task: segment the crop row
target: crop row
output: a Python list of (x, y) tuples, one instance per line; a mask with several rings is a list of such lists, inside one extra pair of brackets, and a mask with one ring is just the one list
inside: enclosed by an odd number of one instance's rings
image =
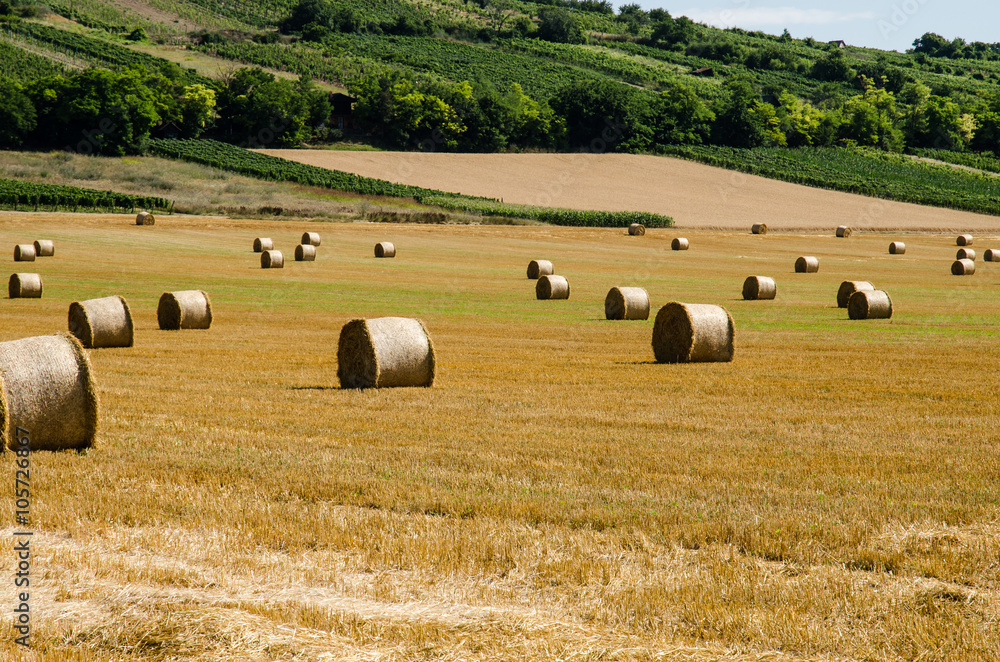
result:
[(917, 156), (943, 161), (951, 164), (964, 166), (992, 173), (1000, 173), (1000, 159), (991, 153), (961, 152), (939, 149), (918, 149), (914, 151)]
[(0, 206), (17, 210), (37, 210), (41, 208), (64, 211), (90, 210), (95, 211), (133, 211), (137, 209), (156, 210), (166, 210), (172, 208), (172, 203), (168, 200), (158, 197), (140, 196), (61, 185), (41, 184), (5, 179), (0, 179)]
[(49, 59), (23, 49), (14, 44), (0, 41), (0, 78), (6, 78), (22, 82), (30, 81), (39, 78), (63, 73), (63, 68)]

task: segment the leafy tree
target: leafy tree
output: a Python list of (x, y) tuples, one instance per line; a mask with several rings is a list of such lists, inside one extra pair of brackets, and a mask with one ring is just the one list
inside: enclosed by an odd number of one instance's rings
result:
[(551, 42), (575, 44), (584, 43), (585, 39), (579, 20), (566, 9), (559, 7), (543, 8), (539, 13), (540, 23), (537, 33), (538, 38)]
[(311, 135), (310, 116), (310, 99), (294, 83), (281, 79), (276, 79), (274, 75), (255, 68), (243, 68), (234, 73), (225, 83), (218, 97), (219, 124), (225, 135), (237, 140), (247, 141), (251, 146), (265, 146), (273, 144), (286, 147), (297, 146)]
[(18, 83), (7, 79), (0, 79), (0, 148), (8, 149), (21, 147), (24, 142), (36, 126), (36, 115), (34, 105)]
[[(378, 133), (390, 144), (397, 147), (419, 148), (427, 150), (450, 149), (457, 147), (459, 136), (467, 130), (453, 107), (431, 91), (423, 91), (412, 78), (398, 72), (387, 72), (367, 76), (351, 86), (351, 94), (359, 99), (355, 106), (355, 115), (360, 123), (371, 131)], [(467, 91), (463, 88), (455, 93), (463, 96), (472, 96), (470, 85)]]
[(751, 80), (744, 77), (736, 77), (726, 82), (724, 89), (725, 94), (720, 107), (716, 114), (717, 118), (712, 130), (712, 140), (717, 143), (734, 147), (749, 148), (772, 144), (777, 127), (773, 125), (772, 118), (763, 106)]
[(896, 106), (895, 96), (887, 90), (876, 87), (872, 81), (865, 79), (863, 83), (865, 92), (846, 101), (843, 109), (844, 121), (841, 127), (841, 137), (857, 144), (877, 147), (889, 151), (901, 151), (904, 144), (903, 134), (898, 125), (901, 115)]
[(651, 107), (653, 138), (656, 145), (679, 144), (700, 144), (706, 140), (710, 133), (711, 125), (715, 118), (714, 114), (692, 89), (674, 80), (663, 89)]
[(824, 143), (821, 129), (823, 125), (824, 113), (784, 90), (779, 96), (779, 106), (776, 112), (779, 122), (780, 129), (784, 137), (783, 143), (790, 147), (811, 146)]
[(689, 43), (697, 37), (697, 31), (694, 22), (683, 16), (673, 19), (668, 12), (664, 11), (662, 16), (654, 22), (651, 36), (651, 40), (669, 46), (681, 43)]
[(633, 88), (611, 81), (581, 81), (571, 83), (560, 90), (550, 102), (553, 110), (565, 120), (568, 148), (601, 152), (609, 151), (626, 152), (649, 150), (653, 145), (653, 130), (649, 123), (650, 106), (646, 95)]
[(854, 73), (851, 68), (843, 52), (839, 49), (830, 52), (825, 58), (816, 61), (813, 65), (810, 75), (817, 80), (837, 82), (850, 80), (854, 77)]
[(185, 87), (180, 98), (181, 114), (181, 127), (184, 138), (197, 138), (213, 120), (216, 106), (216, 96), (215, 91), (201, 84), (196, 84)]

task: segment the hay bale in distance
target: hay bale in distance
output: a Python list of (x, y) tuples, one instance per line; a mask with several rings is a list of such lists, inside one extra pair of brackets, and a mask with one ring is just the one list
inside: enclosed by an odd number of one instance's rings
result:
[(10, 276), (9, 283), (9, 298), (13, 299), (18, 298), (42, 298), (43, 285), (40, 274), (34, 273), (15, 273)]
[(894, 255), (899, 254), (905, 254), (906, 247), (904, 242), (895, 241), (890, 243), (889, 248), (889, 253)]
[(847, 308), (851, 296), (858, 291), (873, 291), (876, 289), (873, 284), (867, 281), (843, 281), (840, 286), (837, 293), (837, 306), (840, 308)]
[(647, 320), (650, 312), (650, 304), (647, 291), (640, 287), (613, 287), (606, 296), (605, 305), (606, 320)]
[(79, 341), (67, 334), (28, 338), (0, 343), (0, 380), (1, 384), (0, 427), (3, 445), (13, 450), (18, 447), (18, 427), (28, 432), (31, 450), (58, 450), (87, 448), (93, 445), (98, 424), (98, 397), (88, 358)]
[(881, 290), (858, 290), (851, 295), (847, 306), (850, 320), (885, 319), (891, 318), (892, 312), (892, 303), (888, 294)]
[(55, 249), (53, 240), (35, 240), (33, 244), (35, 251), (37, 257), (49, 257), (54, 256), (54, 251)]
[(316, 246), (309, 244), (301, 244), (296, 246), (294, 255), (295, 261), (314, 261), (316, 256)]
[(187, 290), (185, 291), (166, 292), (161, 295), (158, 306), (157, 314), (160, 330), (197, 329), (210, 329), (213, 317), (211, 302), (208, 294), (200, 290)]
[(628, 231), (629, 236), (643, 236), (646, 230), (644, 225), (638, 223), (634, 223), (629, 225)]
[(956, 241), (956, 245), (961, 246), (971, 246), (974, 240), (972, 235), (968, 234), (962, 234), (957, 237)]
[(137, 214), (136, 221), (136, 225), (144, 226), (151, 226), (155, 224), (155, 217), (151, 213), (143, 211)]
[(849, 226), (840, 225), (836, 230), (836, 236), (840, 238), (849, 238), (852, 234), (852, 230)]
[(818, 258), (811, 256), (802, 256), (796, 259), (794, 267), (796, 273), (813, 273), (818, 272), (819, 265)]
[(389, 242), (380, 242), (375, 245), (374, 252), (376, 258), (392, 258), (396, 255), (396, 250), (393, 243)]
[(80, 341), (85, 348), (132, 347), (134, 339), (134, 327), (128, 303), (122, 296), (112, 296), (70, 303), (68, 315), (68, 324), (69, 332)]
[(266, 250), (261, 253), (261, 269), (278, 269), (283, 268), (283, 254), (278, 250)]
[(974, 275), (975, 271), (975, 263), (973, 260), (965, 259), (960, 259), (953, 262), (951, 269), (952, 275)]
[(554, 273), (552, 262), (548, 260), (531, 260), (527, 268), (527, 278), (535, 280), (542, 276), (551, 275)]
[(20, 262), (35, 261), (36, 257), (35, 249), (33, 244), (18, 244), (20, 245), (15, 245), (13, 257), (15, 262)]
[(709, 304), (687, 304), (672, 301), (660, 309), (655, 319), (652, 340), (652, 345), (657, 362), (664, 363), (693, 362), (727, 362), (732, 360), (734, 353), (734, 328), (732, 318), (725, 308)]
[(273, 250), (274, 246), (271, 238), (263, 237), (254, 238), (253, 247), (253, 252), (258, 253), (269, 250)]
[(559, 275), (546, 275), (540, 277), (536, 283), (536, 298), (540, 300), (559, 299), (568, 299), (570, 294), (570, 288), (566, 278)]
[(435, 357), (433, 345), (425, 326), (420, 320), (399, 317), (370, 318), (349, 321), (341, 330), (338, 346), (338, 377), (342, 388), (373, 388), (419, 386), (429, 387), (433, 385), (435, 374)]
[(759, 235), (766, 235), (768, 229), (766, 224), (762, 223), (752, 224), (751, 230), (752, 234)]
[(1000, 250), (991, 249), (987, 249), (984, 253), (984, 261), (993, 262), (1000, 262)]
[(674, 238), (671, 243), (671, 249), (675, 251), (684, 250), (688, 250), (689, 246), (689, 241), (685, 238)]
[(321, 238), (319, 234), (315, 232), (305, 232), (302, 236), (300, 244), (305, 245), (310, 245), (316, 247), (320, 246), (321, 242)]
[(956, 259), (960, 260), (967, 259), (975, 261), (976, 257), (976, 253), (974, 249), (968, 248), (960, 248), (956, 254)]
[(743, 285), (743, 296), (744, 300), (773, 300), (776, 296), (776, 284), (773, 278), (760, 276), (748, 276)]

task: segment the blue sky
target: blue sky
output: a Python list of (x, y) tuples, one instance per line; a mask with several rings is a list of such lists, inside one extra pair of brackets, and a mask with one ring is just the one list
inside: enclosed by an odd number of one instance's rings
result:
[[(687, 16), (697, 21), (720, 27), (734, 27), (780, 34), (786, 27), (794, 38), (812, 37), (824, 41), (842, 39), (851, 45), (902, 51), (912, 47), (912, 41), (926, 32), (934, 32), (949, 38), (962, 37), (967, 41), (1000, 42), (1000, 3), (990, 0), (975, 2), (968, 0), (841, 0), (837, 3), (800, 0), (633, 0), (646, 9), (664, 8), (673, 16)], [(614, 7), (627, 2), (613, 0)]]

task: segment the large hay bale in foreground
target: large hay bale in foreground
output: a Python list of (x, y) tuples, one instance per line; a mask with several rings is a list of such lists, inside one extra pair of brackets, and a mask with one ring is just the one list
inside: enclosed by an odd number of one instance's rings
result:
[(41, 298), (43, 289), (42, 280), (40, 274), (34, 273), (15, 273), (10, 276), (9, 283), (9, 298), (13, 299), (18, 298)]
[(874, 285), (867, 281), (843, 281), (838, 290), (836, 299), (838, 308), (847, 308), (850, 298), (856, 291), (875, 291)]
[(813, 273), (818, 272), (819, 265), (818, 258), (811, 256), (802, 256), (796, 259), (794, 267), (796, 273)]
[(776, 284), (773, 278), (758, 276), (750, 276), (744, 281), (742, 293), (745, 300), (773, 300), (776, 296)]
[(889, 253), (894, 255), (899, 254), (905, 254), (906, 247), (904, 242), (895, 241), (890, 243), (889, 248)]
[(976, 260), (976, 253), (974, 249), (968, 248), (960, 248), (956, 254), (956, 259), (960, 260), (964, 259), (968, 259), (974, 261)]
[(316, 255), (316, 246), (309, 244), (301, 244), (296, 246), (294, 255), (295, 261), (315, 261)]
[(258, 253), (262, 253), (263, 251), (272, 250), (274, 246), (272, 239), (265, 237), (258, 237), (254, 239), (253, 246), (253, 252)]
[(987, 249), (984, 253), (983, 257), (984, 261), (993, 262), (1000, 262), (1000, 250), (991, 249)]
[(375, 245), (374, 252), (376, 258), (392, 258), (396, 255), (396, 250), (393, 243), (389, 242), (380, 242)]
[(674, 238), (671, 243), (671, 249), (675, 251), (684, 250), (688, 250), (689, 246), (689, 241), (685, 238)]
[(527, 279), (536, 279), (546, 275), (552, 275), (554, 271), (552, 262), (548, 260), (531, 260), (527, 268)]
[(261, 253), (261, 269), (278, 269), (283, 268), (283, 255), (280, 251), (271, 249), (273, 250), (266, 250)]
[(93, 445), (98, 423), (98, 397), (88, 358), (79, 341), (67, 334), (33, 337), (0, 343), (0, 398), (0, 432), (4, 446), (14, 449), (18, 446), (18, 428), (26, 431), (31, 441), (30, 450), (84, 449)]
[(319, 233), (313, 232), (305, 232), (302, 236), (301, 241), (301, 245), (310, 245), (314, 247), (320, 246), (321, 242), (321, 238)]
[(850, 320), (876, 319), (887, 319), (892, 317), (892, 303), (888, 294), (880, 290), (862, 290), (855, 292), (851, 295), (847, 306)]
[(15, 262), (22, 262), (35, 261), (36, 257), (35, 249), (33, 244), (20, 244), (15, 246), (13, 256)]
[(953, 262), (951, 269), (952, 275), (974, 275), (975, 271), (975, 262), (968, 259), (961, 259)]
[(657, 362), (664, 363), (693, 362), (727, 362), (732, 360), (734, 353), (734, 328), (732, 318), (725, 308), (709, 304), (687, 304), (672, 301), (660, 309), (655, 319), (652, 340), (652, 345)]
[(80, 341), (85, 348), (133, 347), (134, 331), (133, 322), (127, 301), (122, 296), (112, 296), (70, 303), (68, 315), (68, 324), (69, 332)]
[(432, 387), (435, 375), (435, 358), (433, 344), (421, 320), (399, 317), (370, 318), (349, 321), (341, 330), (338, 346), (338, 377), (342, 388), (372, 388), (418, 386)]
[(766, 235), (768, 229), (766, 224), (762, 223), (752, 224), (751, 230), (752, 234), (759, 235)]
[(157, 314), (160, 330), (199, 329), (210, 329), (213, 317), (211, 302), (208, 294), (200, 290), (188, 290), (186, 291), (166, 292), (161, 295), (158, 306)]
[(968, 246), (972, 245), (974, 240), (972, 234), (962, 234), (957, 237), (956, 241), (956, 245), (961, 246)]
[(137, 214), (136, 221), (136, 225), (144, 226), (151, 226), (155, 224), (155, 217), (151, 213), (143, 211)]
[(568, 299), (570, 294), (570, 288), (566, 278), (559, 275), (546, 275), (539, 278), (536, 284), (536, 298), (540, 300), (559, 299)]
[(606, 296), (605, 305), (606, 320), (647, 320), (650, 312), (650, 304), (647, 291), (640, 287), (613, 287)]
[(849, 238), (852, 234), (853, 230), (849, 227), (844, 225), (840, 225), (836, 230), (836, 236), (840, 238)]
[(634, 223), (629, 225), (628, 231), (629, 236), (643, 236), (646, 230), (644, 225), (638, 223)]
[(55, 247), (53, 240), (35, 240), (33, 244), (37, 257), (49, 257), (54, 256)]

